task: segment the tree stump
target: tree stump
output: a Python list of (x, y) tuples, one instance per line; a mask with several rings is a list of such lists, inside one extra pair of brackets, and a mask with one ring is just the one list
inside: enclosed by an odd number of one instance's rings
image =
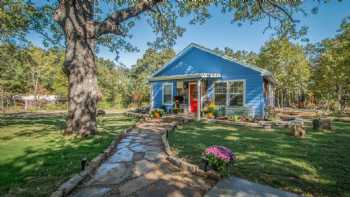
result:
[(291, 134), (296, 137), (303, 138), (304, 138), (306, 133), (304, 128), (300, 125), (293, 125), (291, 128)]
[(314, 119), (312, 122), (313, 126), (313, 130), (319, 130), (320, 128), (320, 119), (318, 118)]
[(304, 138), (306, 134), (306, 132), (304, 128), (303, 121), (301, 120), (296, 119), (296, 120), (290, 122), (290, 131), (291, 135), (299, 138)]

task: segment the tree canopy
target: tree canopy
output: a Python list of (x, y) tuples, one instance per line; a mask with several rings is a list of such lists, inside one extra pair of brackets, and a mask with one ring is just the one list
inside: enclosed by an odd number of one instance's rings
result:
[(312, 68), (313, 72), (313, 78), (312, 76), (311, 86), (316, 96), (328, 102), (336, 101), (338, 107), (334, 107), (340, 110), (344, 110), (345, 104), (349, 100), (350, 88), (350, 53), (349, 55), (350, 47), (350, 24), (349, 17), (343, 21), (341, 25), (339, 34), (334, 38), (324, 40), (316, 46), (317, 56), (314, 60)]
[(266, 43), (261, 49), (257, 63), (260, 66), (272, 72), (276, 79), (277, 83), (276, 90), (277, 98), (279, 98), (277, 103), (281, 105), (290, 105), (292, 100), (294, 101), (300, 99), (298, 98), (307, 92), (308, 84), (310, 76), (310, 69), (309, 62), (301, 45), (291, 43), (288, 39), (283, 37), (283, 38), (272, 39)]

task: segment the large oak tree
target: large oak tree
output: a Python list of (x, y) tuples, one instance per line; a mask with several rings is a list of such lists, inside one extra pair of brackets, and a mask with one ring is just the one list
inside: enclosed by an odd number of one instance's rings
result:
[[(153, 47), (167, 47), (174, 44), (177, 37), (183, 35), (184, 29), (177, 25), (178, 17), (190, 16), (192, 24), (200, 24), (210, 17), (208, 7), (220, 7), (223, 13), (231, 13), (233, 22), (254, 22), (267, 19), (267, 28), (276, 28), (278, 34), (287, 34), (295, 36), (295, 22), (292, 18), (293, 13), (300, 11), (302, 0), (183, 0), (173, 1), (159, 0), (65, 0), (56, 1), (50, 0), (44, 2), (36, 3), (26, 2), (27, 15), (23, 15), (30, 24), (30, 29), (36, 31), (45, 37), (45, 41), (51, 41), (52, 43), (65, 45), (65, 53), (64, 70), (69, 80), (69, 88), (68, 95), (69, 105), (66, 132), (84, 135), (94, 134), (96, 130), (96, 106), (100, 96), (96, 75), (96, 51), (99, 45), (106, 46), (117, 52), (122, 49), (132, 50), (136, 49), (128, 43), (129, 31), (140, 18), (145, 18), (157, 36), (156, 40), (152, 43)], [(0, 8), (7, 14), (10, 6), (22, 1), (16, 0), (0, 1)], [(10, 24), (8, 30), (14, 30)]]

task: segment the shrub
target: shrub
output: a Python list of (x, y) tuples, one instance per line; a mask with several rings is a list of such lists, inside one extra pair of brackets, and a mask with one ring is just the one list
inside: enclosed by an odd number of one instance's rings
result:
[(277, 119), (277, 114), (274, 107), (267, 107), (266, 110), (266, 115), (265, 119), (269, 120), (273, 120), (273, 121)]
[(214, 103), (210, 103), (208, 106), (208, 113), (213, 113), (213, 115), (216, 109), (216, 107)]
[(235, 160), (235, 156), (231, 150), (223, 146), (219, 146), (215, 145), (207, 148), (205, 150), (203, 154), (206, 159), (207, 160), (209, 165), (215, 170), (219, 172), (222, 176), (224, 176), (228, 175), (228, 167), (229, 163), (234, 161)]
[(175, 113), (175, 114), (179, 113), (180, 109), (178, 108), (173, 108), (173, 113)]
[(225, 107), (223, 106), (221, 107), (220, 107), (217, 109), (215, 109), (214, 114), (215, 117), (221, 116), (225, 116)]
[(237, 115), (231, 115), (233, 116), (229, 116), (228, 119), (232, 121), (237, 122), (241, 120), (241, 116)]
[(208, 118), (214, 118), (216, 114), (215, 111), (216, 111), (216, 107), (214, 103), (211, 102), (211, 104), (210, 102), (205, 111), (206, 115), (207, 113)]

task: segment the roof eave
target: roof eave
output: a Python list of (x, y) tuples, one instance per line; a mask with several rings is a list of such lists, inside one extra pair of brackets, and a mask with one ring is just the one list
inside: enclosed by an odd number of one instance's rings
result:
[(220, 78), (223, 76), (219, 73), (194, 73), (196, 74), (192, 74), (176, 75), (164, 76), (156, 77), (152, 77), (147, 80), (150, 82), (162, 81), (173, 80), (180, 80), (195, 79), (199, 79), (216, 78)]

